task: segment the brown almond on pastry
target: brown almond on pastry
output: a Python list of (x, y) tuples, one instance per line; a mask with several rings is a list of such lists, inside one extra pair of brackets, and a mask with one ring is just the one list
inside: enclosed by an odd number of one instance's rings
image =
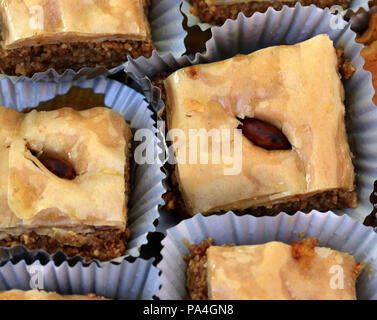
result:
[(237, 127), (242, 130), (243, 135), (256, 145), (260, 147), (264, 148), (268, 150), (286, 150), (291, 149), (291, 145), (285, 135), (277, 128), (271, 124), (261, 120), (252, 118), (239, 119), (243, 123)]
[(73, 167), (68, 161), (54, 157), (45, 154), (41, 154), (38, 158), (38, 159), (46, 168), (57, 176), (63, 179), (72, 180), (77, 176)]

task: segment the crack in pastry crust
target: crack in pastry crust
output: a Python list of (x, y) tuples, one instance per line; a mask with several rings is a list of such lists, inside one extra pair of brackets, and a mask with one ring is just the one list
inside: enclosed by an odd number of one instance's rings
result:
[(333, 5), (339, 5), (346, 9), (349, 5), (349, 0), (319, 0), (315, 1), (311, 0), (295, 1), (254, 1), (237, 4), (226, 5), (210, 6), (207, 4), (205, 0), (192, 0), (193, 7), (191, 11), (193, 14), (199, 17), (201, 21), (217, 25), (222, 25), (228, 18), (232, 19), (236, 19), (239, 13), (242, 12), (249, 18), (254, 12), (265, 12), (270, 6), (276, 10), (282, 9), (284, 5), (291, 7), (300, 2), (303, 6), (307, 6), (313, 4), (320, 8), (330, 7)]

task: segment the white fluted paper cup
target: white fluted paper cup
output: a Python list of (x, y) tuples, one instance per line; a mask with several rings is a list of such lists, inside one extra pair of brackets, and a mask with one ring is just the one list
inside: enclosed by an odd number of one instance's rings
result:
[[(280, 12), (269, 8), (265, 14), (257, 13), (249, 18), (239, 15), (237, 20), (229, 20), (221, 27), (212, 27), (212, 37), (206, 44), (206, 54), (197, 53), (192, 59), (187, 55), (177, 59), (170, 55), (161, 56), (155, 53), (150, 59), (141, 58), (134, 60), (130, 60), (126, 70), (131, 72), (139, 78), (151, 77), (161, 72), (172, 72), (186, 66), (223, 60), (240, 53), (247, 54), (257, 50), (271, 46), (285, 44), (294, 44), (311, 38), (319, 34), (327, 34), (333, 40), (335, 47), (344, 47), (344, 57), (349, 59), (356, 70), (351, 79), (344, 81), (346, 96), (346, 117), (347, 130), (351, 149), (355, 156), (354, 161), (358, 199), (358, 207), (353, 209), (345, 209), (337, 211), (340, 215), (346, 213), (356, 219), (363, 221), (372, 210), (372, 205), (368, 199), (373, 189), (373, 183), (377, 178), (377, 126), (377, 108), (372, 102), (374, 91), (372, 84), (370, 72), (363, 70), (364, 61), (360, 55), (360, 51), (363, 46), (355, 42), (356, 35), (350, 28), (349, 23), (345, 26), (327, 9), (323, 10), (314, 6), (305, 7), (298, 4), (293, 8), (284, 7)], [(169, 215), (161, 214), (162, 220)]]
[(171, 53), (176, 57), (180, 57), (186, 50), (184, 40), (187, 34), (183, 27), (183, 16), (180, 10), (181, 2), (180, 0), (152, 0), (149, 17), (152, 34), (152, 38), (153, 42), (156, 47), (159, 54)]
[[(94, 94), (104, 94), (104, 105), (112, 109), (123, 116), (133, 130), (148, 129), (152, 133), (153, 139), (147, 142), (149, 147), (155, 151), (155, 161), (151, 164), (137, 164), (133, 175), (134, 187), (131, 192), (128, 207), (128, 227), (131, 232), (131, 236), (127, 243), (127, 249), (124, 256), (111, 260), (113, 262), (120, 262), (127, 256), (139, 257), (141, 245), (148, 243), (147, 236), (149, 232), (155, 231), (155, 224), (159, 216), (159, 207), (165, 204), (161, 196), (165, 191), (161, 181), (166, 177), (161, 170), (162, 164), (160, 157), (162, 152), (161, 141), (158, 137), (158, 130), (156, 126), (156, 115), (151, 109), (157, 109), (159, 104), (158, 99), (153, 93), (152, 87), (144, 86), (150, 90), (145, 93), (141, 85), (130, 78), (127, 79), (129, 86), (118, 81), (103, 77), (97, 77), (89, 79), (81, 76), (78, 80), (66, 81), (64, 77), (58, 82), (41, 81), (37, 82), (29, 80), (14, 83), (11, 79), (7, 78), (0, 80), (0, 105), (20, 111), (24, 109), (37, 107), (40, 103), (48, 101), (57, 96), (63, 96), (73, 87), (92, 89)], [(19, 246), (15, 248), (0, 248), (0, 262), (8, 259), (23, 251)], [(39, 249), (29, 253), (33, 256), (38, 255)], [(69, 102), (73, 104), (75, 97), (70, 96)], [(140, 90), (143, 94), (139, 93), (133, 87)], [(81, 97), (77, 95), (77, 100)]]
[(86, 295), (90, 293), (94, 293), (98, 296), (110, 299), (135, 300), (151, 300), (158, 289), (159, 285), (158, 278), (158, 269), (152, 265), (153, 259), (145, 260), (138, 258), (134, 262), (122, 261), (119, 265), (111, 264), (101, 267), (95, 264), (91, 264), (88, 266), (79, 263), (72, 267), (65, 261), (57, 267), (52, 260), (43, 266), (39, 260), (29, 265), (23, 259), (15, 264), (10, 261), (0, 267), (0, 291), (5, 291), (15, 289), (24, 290), (38, 289), (68, 295), (76, 294), (81, 295)]
[(163, 247), (161, 254), (163, 258), (157, 266), (161, 271), (159, 281), (161, 286), (156, 296), (161, 299), (187, 299), (186, 280), (186, 272), (187, 266), (182, 257), (188, 255), (187, 242), (191, 244), (198, 244), (211, 236), (214, 240), (215, 245), (231, 244), (242, 245), (262, 244), (271, 241), (278, 241), (286, 243), (302, 240), (303, 235), (305, 238), (316, 237), (319, 241), (319, 245), (351, 254), (358, 261), (362, 261), (365, 265), (363, 270), (357, 281), (357, 299), (377, 299), (377, 235), (372, 228), (366, 227), (360, 222), (346, 216), (339, 216), (331, 212), (322, 213), (313, 210), (309, 215), (299, 212), (292, 216), (282, 213), (274, 217), (237, 216), (232, 212), (219, 216), (207, 216), (197, 215), (190, 219), (183, 221), (176, 226), (167, 230), (167, 236), (162, 242)]

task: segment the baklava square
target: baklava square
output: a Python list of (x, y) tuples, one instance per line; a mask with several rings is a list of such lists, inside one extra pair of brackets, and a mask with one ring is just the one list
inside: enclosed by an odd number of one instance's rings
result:
[(59, 72), (69, 69), (78, 70), (84, 67), (96, 67), (101, 66), (109, 69), (117, 66), (127, 61), (128, 54), (134, 58), (141, 56), (149, 57), (154, 49), (152, 43), (148, 17), (149, 0), (114, 0), (110, 1), (78, 0), (73, 3), (71, 0), (57, 0), (53, 1), (37, 0), (5, 0), (0, 2), (1, 26), (2, 35), (0, 51), (0, 68), (2, 73), (28, 76), (52, 68)]
[(120, 115), (108, 108), (100, 107), (79, 111), (69, 108), (41, 112), (34, 110), (25, 114), (1, 106), (0, 111), (0, 163), (1, 167), (0, 178), (0, 246), (10, 246), (19, 243), (31, 249), (43, 249), (50, 253), (62, 250), (69, 256), (80, 255), (88, 260), (92, 259), (107, 260), (120, 256), (124, 253), (129, 232), (127, 228), (127, 208), (129, 191), (132, 133), (126, 122)]
[[(186, 139), (185, 143), (172, 143), (176, 161), (174, 173), (184, 205), (184, 209), (189, 215), (218, 213), (232, 210), (243, 213), (262, 214), (275, 214), (282, 211), (289, 213), (314, 210), (326, 211), (332, 209), (353, 207), (357, 205), (354, 181), (355, 175), (346, 133), (345, 121), (344, 90), (339, 71), (338, 57), (332, 42), (327, 35), (318, 35), (311, 39), (294, 45), (283, 45), (266, 48), (247, 55), (239, 55), (227, 60), (184, 68), (171, 74), (165, 82), (167, 101), (167, 119), (169, 131), (180, 130)], [(197, 144), (192, 144), (192, 132), (201, 132), (207, 132), (207, 148), (201, 148), (205, 145), (199, 138)], [(217, 139), (221, 160), (217, 162), (211, 160), (217, 158), (213, 146)], [(215, 138), (208, 133), (218, 130), (220, 138)], [(208, 160), (206, 164), (198, 159), (203, 153)], [(223, 152), (225, 144), (231, 152), (225, 157)], [(192, 154), (197, 161), (191, 161)], [(237, 169), (232, 173), (230, 167)]]

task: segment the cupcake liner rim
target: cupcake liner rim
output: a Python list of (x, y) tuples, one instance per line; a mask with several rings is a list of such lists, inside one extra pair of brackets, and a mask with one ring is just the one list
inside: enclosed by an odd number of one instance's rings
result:
[(132, 262), (124, 261), (115, 266), (111, 264), (101, 267), (95, 264), (86, 265), (84, 264), (76, 264), (72, 267), (67, 260), (56, 266), (52, 260), (44, 265), (38, 260), (28, 264), (25, 260), (21, 260), (16, 263), (9, 261), (0, 267), (0, 291), (5, 290), (17, 289), (22, 290), (39, 289), (68, 295), (73, 294), (78, 294), (85, 295), (91, 293), (113, 299), (139, 299), (152, 300), (154, 295), (158, 288), (159, 284), (158, 275), (159, 271), (153, 264), (155, 259), (143, 259), (139, 258)]

